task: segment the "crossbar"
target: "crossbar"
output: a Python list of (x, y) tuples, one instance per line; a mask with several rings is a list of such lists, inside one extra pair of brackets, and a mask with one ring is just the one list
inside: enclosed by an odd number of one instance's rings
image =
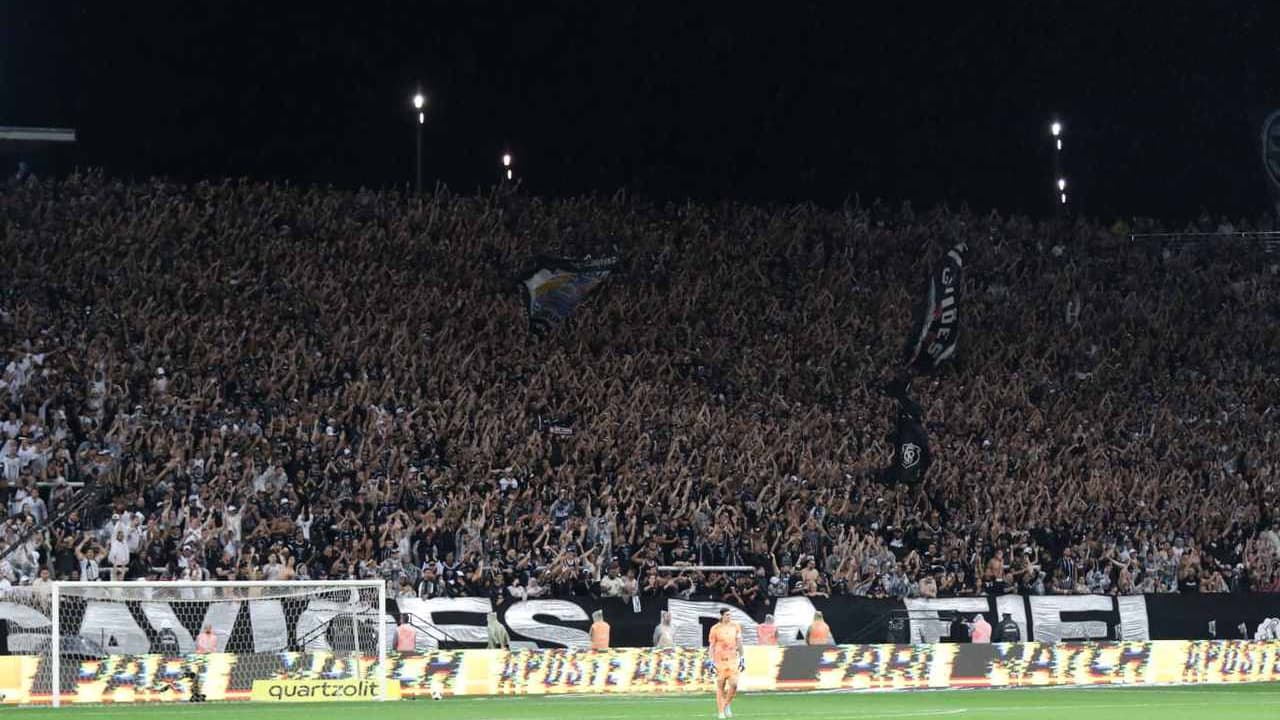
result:
[(61, 143), (76, 143), (77, 134), (75, 129), (67, 128), (53, 128), (31, 127), (0, 126), (0, 140)]

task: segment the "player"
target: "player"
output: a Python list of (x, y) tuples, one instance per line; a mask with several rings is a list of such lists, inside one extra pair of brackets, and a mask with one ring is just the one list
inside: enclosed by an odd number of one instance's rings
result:
[(722, 608), (720, 615), (720, 621), (712, 627), (709, 636), (710, 651), (715, 670), (718, 713), (719, 720), (732, 717), (731, 703), (736, 694), (738, 677), (743, 662), (741, 626), (731, 620), (731, 612), (729, 608)]

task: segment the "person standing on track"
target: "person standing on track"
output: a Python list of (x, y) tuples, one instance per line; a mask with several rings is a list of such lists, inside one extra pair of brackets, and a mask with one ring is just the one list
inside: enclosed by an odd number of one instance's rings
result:
[(659, 625), (655, 627), (653, 643), (654, 647), (659, 648), (670, 648), (675, 647), (674, 629), (671, 623), (671, 616), (669, 611), (662, 611), (660, 615), (660, 621)]
[(498, 616), (496, 612), (489, 612), (487, 618), (488, 649), (509, 649), (510, 640), (508, 630), (498, 621)]
[(410, 622), (410, 618), (408, 614), (401, 614), (400, 623), (397, 627), (395, 638), (395, 648), (398, 653), (407, 653), (416, 652), (417, 636), (417, 631)]
[(970, 641), (973, 643), (991, 643), (992, 627), (984, 618), (982, 614), (977, 614), (970, 628)]
[(731, 704), (736, 694), (738, 678), (743, 663), (741, 627), (731, 619), (730, 609), (722, 607), (719, 623), (713, 626), (709, 634), (710, 656), (715, 666), (718, 715), (719, 720), (732, 717)]
[(610, 625), (605, 621), (601, 610), (597, 610), (593, 612), (593, 622), (590, 628), (590, 634), (591, 646), (593, 650), (604, 650), (609, 648), (610, 642)]
[(765, 616), (764, 622), (757, 627), (758, 645), (767, 646), (777, 646), (777, 627), (772, 613)]
[(205, 623), (202, 630), (198, 635), (196, 639), (195, 652), (199, 654), (210, 654), (216, 652), (217, 638), (210, 623)]
[(806, 641), (808, 645), (815, 646), (829, 646), (834, 644), (832, 634), (830, 628), (824, 619), (823, 613), (820, 611), (814, 613), (814, 619), (806, 634)]

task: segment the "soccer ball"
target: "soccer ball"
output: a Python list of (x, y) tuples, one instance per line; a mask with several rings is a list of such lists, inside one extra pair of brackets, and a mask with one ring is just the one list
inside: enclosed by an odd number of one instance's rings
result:
[(438, 701), (442, 700), (444, 696), (442, 692), (439, 688), (434, 688), (431, 692), (431, 696), (432, 700)]

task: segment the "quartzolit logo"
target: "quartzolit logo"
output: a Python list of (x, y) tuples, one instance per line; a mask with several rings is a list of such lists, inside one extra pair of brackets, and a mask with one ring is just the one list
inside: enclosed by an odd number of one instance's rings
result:
[(372, 699), (378, 697), (378, 683), (373, 681), (349, 682), (320, 681), (315, 683), (304, 683), (273, 686), (268, 692), (275, 700), (292, 699)]
[(1262, 135), (1262, 157), (1265, 169), (1269, 180), (1276, 191), (1280, 193), (1280, 109), (1270, 115), (1264, 123)]
[[(258, 701), (291, 702), (346, 700), (374, 700), (380, 698), (380, 684), (374, 680), (343, 679), (313, 680), (255, 680), (253, 684), (252, 699)], [(398, 693), (392, 693), (393, 699), (398, 698)]]

